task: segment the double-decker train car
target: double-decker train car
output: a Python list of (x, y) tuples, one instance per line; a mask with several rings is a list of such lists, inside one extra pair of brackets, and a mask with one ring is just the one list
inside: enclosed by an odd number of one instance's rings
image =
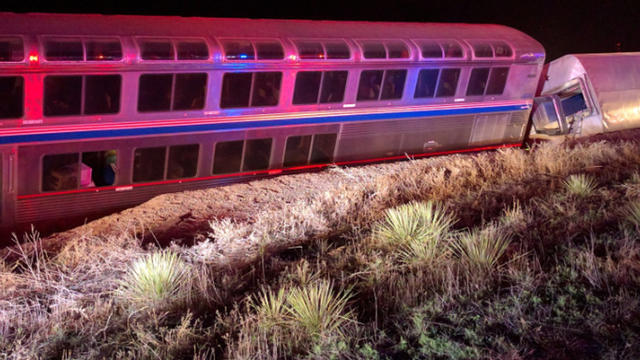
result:
[(544, 49), (538, 42), (520, 31), (501, 25), (390, 23), (84, 15), (18, 14), (0, 13), (0, 227), (4, 234), (31, 224), (58, 223), (103, 214), (143, 202), (158, 194), (215, 186), (282, 173), (337, 164), (341, 165), (521, 145), (544, 61)]

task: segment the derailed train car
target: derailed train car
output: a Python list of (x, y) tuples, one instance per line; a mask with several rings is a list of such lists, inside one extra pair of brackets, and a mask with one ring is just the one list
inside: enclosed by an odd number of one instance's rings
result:
[(536, 40), (512, 28), (494, 25), (342, 22), (85, 15), (15, 14), (0, 14), (0, 227), (3, 234), (33, 224), (58, 223), (98, 215), (143, 202), (162, 193), (202, 188), (335, 164), (349, 164), (522, 145), (544, 59), (544, 49)]
[(532, 115), (535, 135), (551, 135), (586, 136), (601, 133), (631, 129), (640, 127), (640, 53), (610, 53), (606, 54), (576, 54), (566, 55), (551, 62), (545, 66), (540, 96), (535, 99), (535, 109)]

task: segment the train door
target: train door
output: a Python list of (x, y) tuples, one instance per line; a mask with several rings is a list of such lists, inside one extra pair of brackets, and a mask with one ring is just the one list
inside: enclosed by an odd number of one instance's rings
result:
[(14, 148), (0, 148), (0, 228), (7, 228), (13, 226), (14, 224), (15, 199), (16, 193), (17, 150)]

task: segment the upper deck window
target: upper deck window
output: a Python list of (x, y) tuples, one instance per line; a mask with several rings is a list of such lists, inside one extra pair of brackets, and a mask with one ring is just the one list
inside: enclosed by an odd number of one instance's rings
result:
[(509, 67), (496, 67), (494, 68), (475, 68), (472, 70), (467, 89), (467, 96), (492, 95), (499, 95), (503, 93), (506, 83)]
[(177, 51), (177, 56), (178, 60), (207, 60), (209, 57), (209, 51), (207, 46), (205, 42), (201, 40), (195, 40), (191, 41), (180, 41), (176, 43)]
[(445, 58), (462, 58), (464, 55), (462, 48), (457, 42), (453, 41), (445, 41), (440, 43), (442, 47), (444, 54)]
[(0, 100), (0, 119), (13, 118), (19, 118), (23, 116), (24, 100), (24, 79), (20, 76), (10, 76), (4, 77), (0, 77)]
[(402, 96), (407, 70), (366, 70), (361, 72), (360, 81), (358, 89), (357, 100), (362, 101), (385, 100), (400, 99)]
[(284, 51), (280, 43), (274, 41), (272, 42), (255, 42), (255, 45), (258, 57), (258, 60), (280, 60), (284, 58)]
[(45, 58), (49, 61), (80, 61), (84, 60), (82, 40), (78, 39), (52, 39), (45, 42)]
[(460, 69), (454, 68), (447, 69), (442, 69), (438, 84), (436, 93), (436, 97), (448, 97), (455, 96), (456, 91), (458, 83), (460, 73)]
[(277, 41), (273, 40), (256, 41), (250, 40), (226, 40), (222, 42), (225, 54), (225, 59), (234, 61), (259, 60), (280, 60), (284, 59), (284, 51), (281, 44)]
[(438, 58), (438, 59), (443, 57), (443, 53), (442, 49), (438, 43), (434, 41), (424, 41), (419, 44), (421, 51), (422, 57), (425, 58)]
[(327, 59), (331, 60), (338, 59), (350, 59), (350, 51), (345, 42), (339, 40), (325, 41), (314, 41), (310, 40), (308, 41), (297, 41), (295, 42), (300, 59), (307, 60), (320, 60)]
[(360, 43), (362, 48), (364, 59), (408, 59), (410, 55), (409, 49), (405, 43), (396, 39), (395, 41), (363, 41)]
[(18, 62), (24, 60), (24, 48), (23, 43), (21, 38), (17, 37), (11, 37), (9, 38), (0, 38), (0, 62)]
[(167, 40), (144, 40), (140, 42), (141, 54), (141, 58), (145, 60), (174, 60), (174, 50), (171, 41)]
[(140, 76), (138, 102), (138, 111), (142, 112), (165, 111), (188, 110), (200, 110), (204, 108), (204, 101), (206, 93), (207, 73), (180, 73), (178, 74), (144, 74)]
[(280, 88), (282, 76), (282, 72), (258, 72), (254, 73), (225, 73), (223, 77), (222, 92), (220, 103), (220, 108), (256, 107), (273, 106), (278, 105)]
[(117, 61), (122, 59), (122, 48), (120, 42), (117, 40), (90, 40), (85, 42), (86, 50), (86, 60), (91, 61)]
[(492, 43), (492, 44), (494, 51), (496, 57), (510, 57), (514, 54), (511, 48), (507, 43), (501, 41), (497, 41)]
[(491, 47), (488, 43), (475, 43), (477, 44), (473, 44), (474, 57), (478, 58), (488, 58), (493, 57), (493, 51)]
[(44, 116), (59, 116), (89, 114), (113, 114), (119, 112), (121, 83), (121, 75), (87, 75), (85, 76), (75, 75), (47, 76), (44, 81)]
[(369, 42), (362, 44), (363, 48), (363, 52), (364, 58), (369, 59), (386, 59), (386, 49), (382, 43), (377, 43)]
[(296, 78), (294, 94), (292, 103), (295, 105), (323, 103), (331, 103), (342, 102), (344, 95), (348, 71), (329, 71), (325, 72), (313, 71), (302, 71), (297, 74)]
[(250, 41), (242, 40), (232, 40), (223, 42), (223, 46), (225, 54), (225, 58), (228, 60), (255, 60), (255, 52), (253, 47)]

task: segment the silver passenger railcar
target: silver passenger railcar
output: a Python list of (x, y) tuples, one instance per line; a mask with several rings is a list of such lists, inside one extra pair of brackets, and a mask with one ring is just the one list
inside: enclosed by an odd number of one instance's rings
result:
[(285, 172), (324, 167), (330, 164), (347, 164), (521, 145), (543, 63), (545, 51), (536, 40), (512, 28), (496, 25), (300, 21), (89, 15), (16, 14), (0, 13), (0, 227), (4, 233), (30, 224), (81, 219), (137, 204), (161, 193), (209, 187)]

